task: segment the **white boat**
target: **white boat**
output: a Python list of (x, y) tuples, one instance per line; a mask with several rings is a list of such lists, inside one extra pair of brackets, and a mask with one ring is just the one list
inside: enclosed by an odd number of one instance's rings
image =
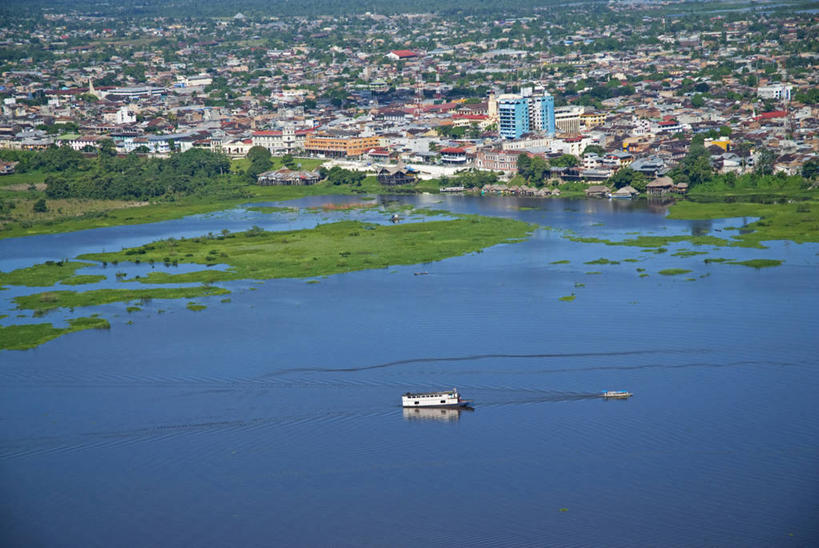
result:
[(602, 397), (608, 399), (626, 399), (632, 397), (633, 394), (626, 391), (605, 391), (602, 393)]
[(437, 407), (462, 407), (468, 405), (470, 402), (461, 398), (456, 388), (454, 388), (450, 391), (446, 391), (423, 393), (414, 393), (408, 392), (402, 395), (402, 406), (406, 408)]

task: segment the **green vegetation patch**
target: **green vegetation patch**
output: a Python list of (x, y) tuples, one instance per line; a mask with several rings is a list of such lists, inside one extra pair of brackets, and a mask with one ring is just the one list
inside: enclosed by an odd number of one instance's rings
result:
[(566, 264), (570, 264), (570, 261), (568, 260), (557, 260), (559, 261), (555, 261), (548, 263), (552, 265)]
[(695, 256), (698, 255), (707, 254), (707, 252), (701, 251), (697, 251), (683, 250), (672, 254), (672, 256), (685, 257)]
[(246, 207), (247, 211), (259, 212), (268, 214), (272, 213), (283, 212), (297, 213), (300, 209), (295, 207), (275, 206), (253, 206), (251, 207)]
[(620, 264), (619, 261), (614, 261), (604, 258), (599, 258), (599, 259), (591, 261), (586, 262), (583, 264), (594, 265), (615, 265)]
[(758, 269), (763, 268), (779, 266), (782, 264), (783, 260), (761, 259), (752, 259), (754, 260), (736, 261), (728, 261), (724, 264), (739, 265), (755, 268)]
[(0, 286), (5, 285), (15, 285), (33, 287), (47, 287), (52, 286), (59, 282), (64, 282), (73, 277), (77, 270), (91, 265), (91, 263), (74, 261), (48, 261), (45, 263), (36, 265), (29, 267), (19, 269), (6, 273), (0, 271)]
[(575, 300), (576, 296), (574, 295), (570, 295), (568, 296), (563, 296), (559, 298), (560, 301), (569, 302), (571, 302)]
[(669, 211), (669, 218), (685, 220), (751, 217), (759, 217), (760, 219), (747, 225), (749, 232), (732, 236), (733, 240), (729, 245), (751, 247), (763, 247), (761, 241), (788, 240), (798, 243), (819, 242), (819, 216), (814, 213), (819, 205), (816, 200), (787, 203), (766, 204), (743, 202), (727, 203), (723, 202), (711, 203), (704, 203), (689, 201), (681, 201), (672, 206)]
[(671, 243), (685, 242), (689, 242), (695, 245), (740, 245), (740, 244), (709, 235), (693, 236), (680, 235), (674, 236), (650, 236), (642, 235), (637, 237), (620, 241), (616, 241), (598, 238), (567, 236), (572, 241), (583, 243), (598, 243), (613, 246), (628, 246), (650, 248), (643, 251), (652, 251), (659, 252), (660, 248), (664, 252), (668, 250), (662, 247)]
[(204, 286), (196, 287), (140, 289), (102, 289), (84, 292), (66, 291), (51, 291), (31, 295), (19, 296), (14, 299), (18, 309), (42, 311), (60, 308), (71, 308), (137, 300), (191, 298), (229, 294), (228, 290), (223, 288)]
[(60, 283), (64, 285), (82, 285), (96, 283), (105, 280), (107, 276), (101, 275), (76, 275), (61, 281)]
[(194, 302), (188, 302), (186, 306), (187, 309), (193, 311), (200, 311), (204, 310), (208, 307), (207, 306)]
[(715, 263), (723, 263), (729, 260), (725, 258), (707, 258), (702, 261), (706, 264)]
[(599, 275), (602, 273), (599, 271), (590, 271), (585, 273), (587, 275)]
[(52, 323), (15, 325), (0, 328), (0, 349), (9, 350), (23, 350), (34, 348), (59, 336), (74, 332), (90, 329), (109, 329), (110, 325), (108, 321), (102, 318), (94, 317), (82, 317), (68, 320), (69, 326), (65, 328), (55, 328)]
[(357, 221), (349, 221), (320, 225), (312, 229), (281, 232), (268, 232), (255, 227), (247, 232), (231, 234), (229, 238), (201, 238), (159, 241), (137, 248), (117, 252), (83, 255), (87, 259), (102, 261), (126, 261), (138, 254), (142, 261), (173, 262), (205, 265), (224, 264), (230, 266), (228, 270), (203, 270), (182, 274), (155, 272), (139, 280), (146, 283), (210, 282), (243, 279), (300, 278), (313, 277), (360, 270), (430, 262), (478, 251), (493, 245), (520, 241), (531, 233), (535, 225), (509, 219), (475, 216), (464, 216), (457, 219), (385, 226)]
[(658, 272), (659, 274), (667, 276), (671, 276), (684, 274), (692, 272), (692, 271), (688, 269), (673, 268), (669, 269), (665, 269)]

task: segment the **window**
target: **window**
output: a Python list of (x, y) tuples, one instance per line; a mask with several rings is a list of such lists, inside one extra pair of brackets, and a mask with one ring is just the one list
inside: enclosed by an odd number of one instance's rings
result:
[(440, 400), (441, 405), (442, 404), (446, 403), (445, 400)]
[(419, 404), (419, 401), (416, 401), (414, 402), (416, 406), (417, 405)]

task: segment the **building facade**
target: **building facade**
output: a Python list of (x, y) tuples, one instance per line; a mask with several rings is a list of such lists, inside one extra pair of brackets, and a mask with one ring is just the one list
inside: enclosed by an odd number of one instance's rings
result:
[(498, 97), (497, 104), (500, 136), (507, 139), (518, 139), (523, 135), (530, 132), (539, 132), (554, 135), (556, 127), (555, 120), (554, 97), (544, 92), (533, 95), (531, 88), (522, 89), (520, 94), (506, 94)]

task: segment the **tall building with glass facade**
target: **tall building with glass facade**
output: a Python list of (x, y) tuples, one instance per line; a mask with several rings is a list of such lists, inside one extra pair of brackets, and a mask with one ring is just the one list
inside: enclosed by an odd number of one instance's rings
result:
[(519, 95), (509, 94), (498, 97), (499, 131), (502, 138), (516, 139), (527, 133), (534, 131), (555, 135), (554, 97), (542, 91), (537, 95), (532, 95), (532, 88), (524, 88)]

